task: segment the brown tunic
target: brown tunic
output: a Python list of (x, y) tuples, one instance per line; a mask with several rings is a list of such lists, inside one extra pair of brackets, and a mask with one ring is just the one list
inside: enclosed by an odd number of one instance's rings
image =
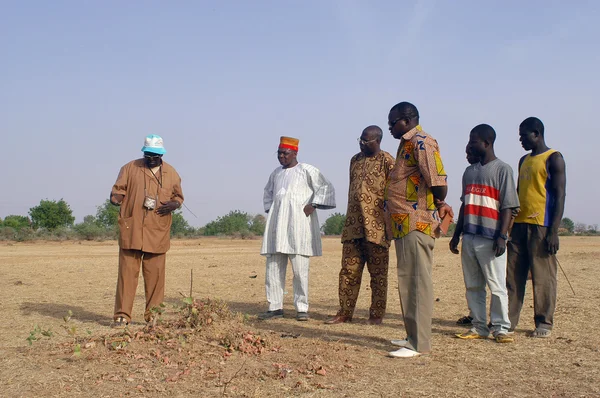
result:
[(388, 152), (380, 151), (376, 156), (368, 157), (361, 152), (352, 157), (350, 165), (350, 180), (346, 221), (342, 233), (342, 242), (347, 242), (358, 239), (364, 239), (368, 242), (385, 247), (389, 247), (389, 241), (386, 237), (384, 205), (384, 192), (387, 179), (394, 165), (394, 159)]
[[(111, 195), (121, 194), (125, 196), (120, 208), (118, 223), (120, 232), (119, 244), (122, 249), (128, 249), (139, 250), (150, 253), (166, 253), (170, 247), (170, 231), (172, 220), (172, 215), (159, 216), (156, 212), (156, 208), (160, 207), (161, 203), (174, 200), (182, 204), (184, 199), (181, 186), (181, 178), (172, 166), (163, 161), (161, 169), (154, 175), (146, 166), (143, 159), (138, 159), (128, 163), (121, 168), (117, 179), (111, 191)], [(144, 200), (146, 195), (158, 199), (154, 210), (149, 210), (144, 207)]]

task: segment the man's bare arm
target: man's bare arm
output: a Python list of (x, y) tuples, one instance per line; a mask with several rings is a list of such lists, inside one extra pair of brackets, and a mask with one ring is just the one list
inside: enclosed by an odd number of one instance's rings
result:
[(546, 239), (547, 249), (550, 254), (555, 254), (559, 249), (558, 229), (562, 219), (564, 211), (566, 192), (566, 167), (564, 159), (560, 153), (558, 152), (552, 154), (548, 160), (548, 168), (550, 176), (550, 184), (549, 189), (555, 198), (555, 202), (551, 216), (551, 223), (549, 227)]

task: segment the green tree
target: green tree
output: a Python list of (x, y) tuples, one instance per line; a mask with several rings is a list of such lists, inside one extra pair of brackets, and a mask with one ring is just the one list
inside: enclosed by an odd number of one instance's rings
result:
[(566, 218), (566, 217), (562, 219), (560, 225), (561, 228), (565, 228), (569, 233), (573, 233), (575, 229), (575, 225), (574, 221), (569, 218)]
[(575, 224), (574, 231), (575, 233), (582, 234), (586, 232), (588, 228), (586, 224), (578, 222), (578, 223)]
[(31, 226), (31, 222), (29, 218), (25, 216), (15, 215), (8, 215), (0, 224), (0, 226), (5, 227), (9, 227), (18, 230), (22, 228), (27, 228)]
[(73, 229), (76, 233), (78, 237), (87, 240), (92, 240), (104, 237), (107, 231), (98, 223), (96, 218), (92, 215), (86, 215), (82, 223), (74, 224)]
[(249, 229), (252, 233), (258, 236), (260, 236), (264, 235), (264, 233), (266, 225), (266, 220), (265, 216), (261, 214), (257, 214), (252, 218)]
[(116, 227), (118, 223), (119, 207), (114, 205), (107, 199), (102, 205), (97, 207), (96, 220), (98, 224), (105, 228), (111, 228)]
[(172, 213), (171, 236), (179, 235), (188, 236), (194, 233), (194, 228), (190, 226), (183, 216), (182, 212), (183, 211), (179, 210)]
[(215, 220), (207, 224), (204, 228), (204, 235), (208, 236), (223, 235), (232, 235), (236, 233), (249, 233), (251, 224), (251, 216), (248, 214), (239, 210), (231, 211), (226, 215), (219, 217)]
[(322, 227), (322, 231), (323, 231), (325, 235), (341, 235), (345, 223), (346, 217), (344, 214), (338, 213), (336, 212), (329, 216), (325, 222)]
[(75, 218), (69, 205), (62, 199), (58, 201), (45, 199), (47, 200), (41, 200), (39, 205), (29, 209), (29, 215), (31, 218), (33, 227), (36, 229), (41, 227), (50, 230), (54, 230), (60, 227), (69, 227), (73, 225)]

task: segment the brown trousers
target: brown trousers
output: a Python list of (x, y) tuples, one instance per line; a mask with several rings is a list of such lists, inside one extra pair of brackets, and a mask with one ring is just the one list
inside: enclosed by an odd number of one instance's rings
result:
[(432, 268), (433, 260), (434, 238), (419, 231), (413, 231), (402, 238), (395, 240), (397, 259), (398, 288), (408, 343), (406, 347), (421, 353), (428, 353), (431, 349), (431, 333), (434, 297), (433, 296)]
[(120, 249), (119, 254), (119, 268), (114, 313), (114, 318), (123, 317), (130, 321), (132, 317), (133, 304), (138, 283), (140, 267), (141, 264), (143, 273), (146, 303), (145, 312), (144, 317), (146, 321), (150, 321), (152, 314), (151, 309), (158, 306), (162, 303), (164, 298), (165, 276), (165, 267), (166, 253), (157, 254), (144, 252), (139, 250)]
[(340, 310), (337, 315), (346, 316), (352, 318), (356, 303), (359, 294), (365, 262), (370, 275), (371, 299), (370, 314), (370, 318), (383, 318), (385, 314), (387, 299), (388, 273), (389, 259), (389, 248), (385, 247), (361, 239), (343, 243), (342, 267), (339, 274), (339, 294)]
[(511, 329), (515, 329), (518, 323), (523, 304), (528, 274), (530, 271), (533, 288), (534, 310), (534, 320), (536, 328), (552, 330), (554, 322), (553, 318), (556, 306), (557, 290), (557, 275), (558, 263), (555, 255), (549, 254), (546, 248), (545, 238), (547, 233), (547, 227), (532, 224), (520, 223), (515, 223), (511, 232), (511, 239), (508, 243), (507, 252), (507, 286), (509, 301), (509, 317), (511, 324)]

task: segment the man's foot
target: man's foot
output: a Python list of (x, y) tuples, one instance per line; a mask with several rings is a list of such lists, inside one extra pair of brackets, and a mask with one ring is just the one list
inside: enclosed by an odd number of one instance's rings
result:
[(258, 319), (261, 320), (265, 320), (277, 318), (283, 318), (284, 314), (283, 309), (279, 309), (277, 310), (269, 311), (261, 313), (258, 315)]
[(461, 339), (487, 339), (487, 336), (481, 335), (476, 332), (476, 331), (471, 329), (471, 330), (468, 331), (464, 333), (456, 334), (455, 336)]
[(296, 319), (298, 321), (308, 321), (309, 319), (308, 313), (306, 312), (297, 312)]
[(551, 330), (547, 329), (537, 328), (529, 334), (529, 337), (536, 338), (549, 338), (551, 335)]
[(367, 322), (370, 325), (381, 325), (382, 323), (382, 318), (370, 317)]
[(464, 316), (458, 319), (456, 323), (457, 325), (468, 326), (472, 324), (473, 317), (472, 319), (472, 317), (467, 315), (468, 316)]
[(352, 318), (349, 316), (337, 315), (329, 319), (324, 322), (326, 324), (334, 324), (347, 323), (352, 321)]
[(410, 349), (403, 347), (398, 350), (389, 352), (388, 355), (389, 357), (402, 358), (409, 358), (416, 357), (421, 355), (420, 353)]
[(512, 343), (514, 342), (514, 338), (510, 336), (506, 333), (498, 333), (495, 337), (495, 341), (498, 343)]
[(111, 328), (118, 329), (122, 329), (130, 325), (126, 318), (121, 316), (114, 319), (112, 325), (111, 323)]
[(407, 344), (408, 346), (408, 341), (405, 337), (405, 339), (400, 339), (392, 340), (389, 342), (393, 345), (400, 347), (406, 347)]

